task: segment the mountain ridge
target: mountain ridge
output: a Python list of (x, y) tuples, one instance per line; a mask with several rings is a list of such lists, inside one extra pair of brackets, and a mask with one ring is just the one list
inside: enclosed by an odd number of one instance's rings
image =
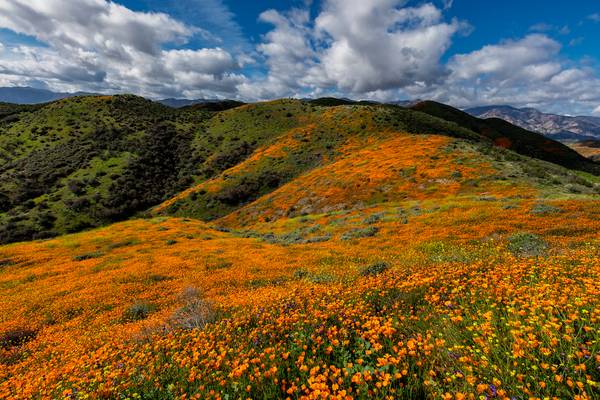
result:
[(72, 97), (83, 96), (94, 96), (99, 94), (85, 92), (65, 93), (51, 91), (46, 89), (42, 89), (29, 87), (0, 87), (0, 102), (15, 104), (41, 104)]
[(542, 112), (534, 108), (518, 108), (507, 105), (494, 105), (465, 109), (467, 113), (480, 118), (499, 118), (528, 130), (538, 132), (557, 140), (580, 140), (600, 138), (600, 117), (586, 116), (567, 116)]

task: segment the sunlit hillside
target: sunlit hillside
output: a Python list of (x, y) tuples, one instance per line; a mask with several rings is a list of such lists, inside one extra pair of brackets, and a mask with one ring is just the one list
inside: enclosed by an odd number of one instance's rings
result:
[[(600, 391), (600, 179), (595, 173), (596, 165), (552, 142), (542, 153), (524, 154), (526, 146), (515, 149), (459, 123), (397, 106), (350, 104), (334, 106), (295, 100), (244, 105), (224, 111), (164, 109), (176, 131), (190, 133), (184, 141), (196, 158), (177, 171), (179, 177), (192, 170), (191, 178), (151, 199), (129, 219), (75, 234), (0, 246), (0, 399), (227, 399), (250, 398), (331, 399), (447, 399), (598, 398)], [(578, 163), (571, 169), (545, 160), (546, 155), (563, 153)], [(42, 118), (39, 109), (20, 118)]]

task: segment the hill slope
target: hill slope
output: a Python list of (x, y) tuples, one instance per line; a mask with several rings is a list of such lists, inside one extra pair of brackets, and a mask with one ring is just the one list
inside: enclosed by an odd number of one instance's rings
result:
[[(38, 106), (1, 106), (0, 110), (5, 116), (0, 126), (0, 243), (49, 237), (123, 220), (164, 202), (156, 211), (208, 220), (222, 217), (266, 195), (309, 172), (340, 161), (343, 156), (369, 146), (405, 146), (394, 139), (412, 135), (434, 134), (478, 144), (476, 152), (493, 153), (487, 160), (515, 157), (492, 147), (491, 139), (504, 146), (510, 137), (510, 148), (524, 154), (593, 173), (598, 172), (598, 166), (559, 144), (511, 126), (479, 121), (471, 117), (464, 119), (437, 114), (448, 121), (399, 107), (361, 103), (334, 106), (333, 98), (314, 101), (285, 100), (247, 105), (236, 102), (215, 102), (174, 109), (133, 96), (78, 97)], [(592, 192), (594, 183), (571, 172), (537, 164), (533, 161), (515, 159), (517, 174), (548, 182), (554, 176), (554, 185), (562, 184), (577, 192)], [(491, 180), (516, 177), (507, 172), (515, 169), (508, 165), (503, 171), (491, 173)], [(427, 182), (418, 182), (408, 192), (434, 190)], [(397, 169), (410, 168), (411, 160), (398, 161)], [(409, 153), (422, 144), (418, 140), (406, 148)], [(453, 140), (443, 146), (459, 146)], [(448, 107), (451, 116), (459, 112)], [(465, 177), (460, 185), (470, 182)]]
[[(132, 215), (144, 217), (58, 238), (0, 246), (0, 399), (129, 398), (133, 399), (334, 398), (346, 399), (595, 398), (598, 388), (600, 309), (600, 209), (598, 205), (598, 176), (523, 155), (493, 143), (505, 130), (487, 132), (477, 119), (453, 122), (425, 113), (394, 106), (284, 100), (240, 106), (217, 112), (195, 106), (176, 110), (129, 96), (67, 100), (21, 113), (2, 128), (2, 185), (11, 207), (1, 218), (14, 218), (12, 227), (24, 227), (46, 210), (58, 216), (52, 230), (69, 229), (76, 220), (98, 224)], [(17, 195), (28, 195), (34, 207), (16, 204)], [(71, 202), (86, 198), (90, 202), (78, 211)], [(555, 153), (562, 164), (581, 160)], [(576, 166), (593, 171), (594, 164), (587, 161)], [(447, 119), (461, 114), (442, 108)], [(155, 204), (152, 213), (134, 214)], [(548, 147), (533, 155), (548, 155)], [(527, 145), (529, 132), (520, 131)]]
[[(523, 395), (594, 398), (598, 355), (594, 334), (599, 327), (598, 300), (600, 217), (597, 200), (583, 198), (557, 201), (540, 200), (533, 192), (524, 196), (492, 192), (483, 197), (391, 202), (259, 223), (248, 229), (225, 231), (194, 220), (166, 218), (130, 221), (93, 231), (52, 240), (1, 247), (0, 285), (2, 292), (0, 331), (0, 397), (17, 399), (74, 397), (209, 398), (228, 397), (345, 396), (361, 399), (428, 398), (499, 393), (510, 398)], [(462, 371), (458, 379), (446, 378)]]
[[(600, 166), (586, 159), (564, 145), (527, 131), (504, 129), (492, 132), (483, 128), (484, 135), (462, 127), (482, 131), (470, 122), (479, 121), (465, 114), (467, 121), (451, 122), (422, 113), (391, 106), (369, 105), (352, 105), (330, 106), (313, 106), (310, 111), (299, 114), (290, 113), (285, 116), (294, 127), (281, 132), (256, 150), (248, 159), (216, 176), (181, 193), (154, 209), (155, 213), (198, 218), (208, 220), (224, 217), (236, 210), (253, 208), (250, 219), (269, 215), (296, 215), (306, 208), (314, 212), (352, 207), (357, 203), (413, 199), (435, 196), (443, 196), (484, 192), (485, 186), (554, 186), (554, 192), (575, 192), (596, 193), (593, 182), (566, 169), (516, 154), (494, 145), (492, 140), (510, 137), (513, 141), (510, 147), (524, 153), (556, 161), (562, 164), (598, 173)], [(281, 103), (248, 105), (243, 109), (233, 109), (222, 116), (235, 126), (254, 113), (266, 112)], [(370, 171), (388, 175), (385, 179), (371, 179)], [(287, 202), (275, 201), (284, 192), (289, 192)], [(467, 163), (473, 173), (461, 173)], [(350, 172), (354, 169), (358, 170), (356, 177)], [(452, 113), (460, 111), (447, 107)], [(301, 102), (291, 101), (297, 107)], [(534, 147), (541, 142), (542, 148)], [(340, 193), (335, 202), (336, 191)], [(317, 201), (321, 206), (314, 208)], [(238, 214), (231, 214), (235, 220)]]
[(43, 106), (4, 106), (6, 116), (0, 126), (0, 243), (46, 237), (101, 225), (126, 218), (157, 204), (194, 183), (196, 179), (204, 179), (228, 167), (228, 161), (223, 158), (204, 164), (207, 157), (222, 154), (243, 156), (253, 144), (243, 141), (226, 140), (203, 136), (203, 123), (214, 115), (213, 107), (220, 109), (238, 105), (220, 104), (176, 110), (133, 96), (82, 97), (63, 100)]
[(443, 104), (430, 101), (425, 101), (410, 107), (415, 110), (424, 112), (456, 123), (493, 140), (496, 145), (512, 150), (523, 155), (547, 161), (570, 168), (598, 174), (600, 170), (600, 166), (592, 162), (567, 146), (537, 133), (520, 128), (499, 118), (479, 119), (466, 113)]

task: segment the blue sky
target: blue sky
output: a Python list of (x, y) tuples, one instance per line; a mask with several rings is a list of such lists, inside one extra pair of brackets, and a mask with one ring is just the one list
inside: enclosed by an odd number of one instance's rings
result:
[(490, 104), (510, 104), (569, 114), (600, 114), (600, 28), (600, 4), (593, 0), (566, 1), (516, 0), (495, 1), (455, 0), (408, 1), (404, 0), (294, 0), (286, 1), (266, 0), (254, 2), (234, 0), (118, 0), (110, 3), (105, 0), (1, 0), (0, 5), (0, 86), (35, 86), (64, 91), (131, 92), (153, 98), (172, 97), (238, 98), (244, 100), (330, 95), (386, 101), (414, 98), (430, 98), (461, 107)]
[[(446, 10), (447, 17), (463, 19), (472, 25), (473, 30), (471, 34), (456, 38), (445, 57), (450, 58), (452, 54), (469, 52), (503, 39), (518, 38), (534, 31), (541, 31), (560, 41), (564, 46), (564, 56), (574, 58), (590, 57), (600, 61), (600, 45), (597, 40), (600, 36), (600, 22), (588, 18), (595, 14), (600, 15), (600, 2), (593, 0), (558, 1), (536, 0), (509, 0), (492, 2), (477, 0), (454, 0), (451, 7)], [(270, 26), (259, 21), (258, 16), (267, 9), (275, 9), (283, 12), (295, 6), (304, 6), (304, 1), (263, 0), (259, 1), (229, 0), (218, 2), (232, 13), (232, 19), (248, 42), (259, 42), (261, 36), (268, 32)], [(157, 10), (165, 11), (191, 24), (203, 18), (193, 13), (189, 15), (182, 14), (173, 3), (181, 4), (180, 8), (189, 8), (189, 2), (173, 2), (161, 0), (128, 0), (121, 3), (131, 8), (144, 11)], [(313, 15), (318, 13), (321, 1), (314, 1), (310, 8)], [(202, 21), (202, 25), (211, 23), (210, 15), (199, 12), (206, 19)], [(445, 1), (435, 1), (440, 7), (444, 7)], [(222, 32), (223, 37), (227, 38), (227, 32)], [(222, 27), (214, 26), (217, 30)], [(411, 2), (416, 4), (425, 2)]]

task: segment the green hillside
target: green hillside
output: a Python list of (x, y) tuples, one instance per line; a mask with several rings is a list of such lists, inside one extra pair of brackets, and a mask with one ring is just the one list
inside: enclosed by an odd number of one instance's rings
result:
[(480, 119), (446, 105), (431, 101), (425, 101), (412, 106), (411, 109), (429, 114), (455, 123), (492, 140), (497, 146), (504, 147), (522, 155), (547, 161), (566, 167), (596, 174), (600, 174), (600, 165), (590, 161), (564, 144), (548, 138), (541, 134), (529, 131), (511, 124), (501, 119), (496, 118)]
[(47, 237), (67, 232), (71, 232), (125, 218), (156, 203), (190, 184), (191, 149), (194, 128), (211, 115), (207, 112), (176, 113), (171, 109), (135, 96), (117, 96), (113, 97), (84, 97), (58, 101), (41, 107), (24, 108), (4, 119), (0, 127), (0, 241), (5, 242)]
[[(316, 101), (282, 100), (247, 105), (231, 101), (173, 109), (134, 95), (78, 97), (36, 106), (1, 105), (0, 140), (0, 239), (2, 243), (50, 237), (123, 220), (159, 205), (158, 212), (210, 220), (224, 216), (277, 189), (306, 173), (339, 159), (351, 145), (357, 149), (370, 143), (387, 140), (401, 133), (416, 135), (441, 135), (478, 146), (477, 152), (488, 154), (489, 162), (505, 162), (491, 180), (532, 179), (542, 186), (555, 187), (557, 192), (595, 193), (593, 174), (598, 174), (598, 165), (548, 138), (541, 143), (537, 135), (509, 125), (497, 126), (496, 122), (457, 118), (459, 111), (440, 104), (437, 108), (418, 106), (420, 112), (395, 106), (321, 99)], [(511, 138), (509, 149), (519, 153), (590, 173), (575, 173), (551, 164), (544, 164), (503, 149), (497, 138)]]

